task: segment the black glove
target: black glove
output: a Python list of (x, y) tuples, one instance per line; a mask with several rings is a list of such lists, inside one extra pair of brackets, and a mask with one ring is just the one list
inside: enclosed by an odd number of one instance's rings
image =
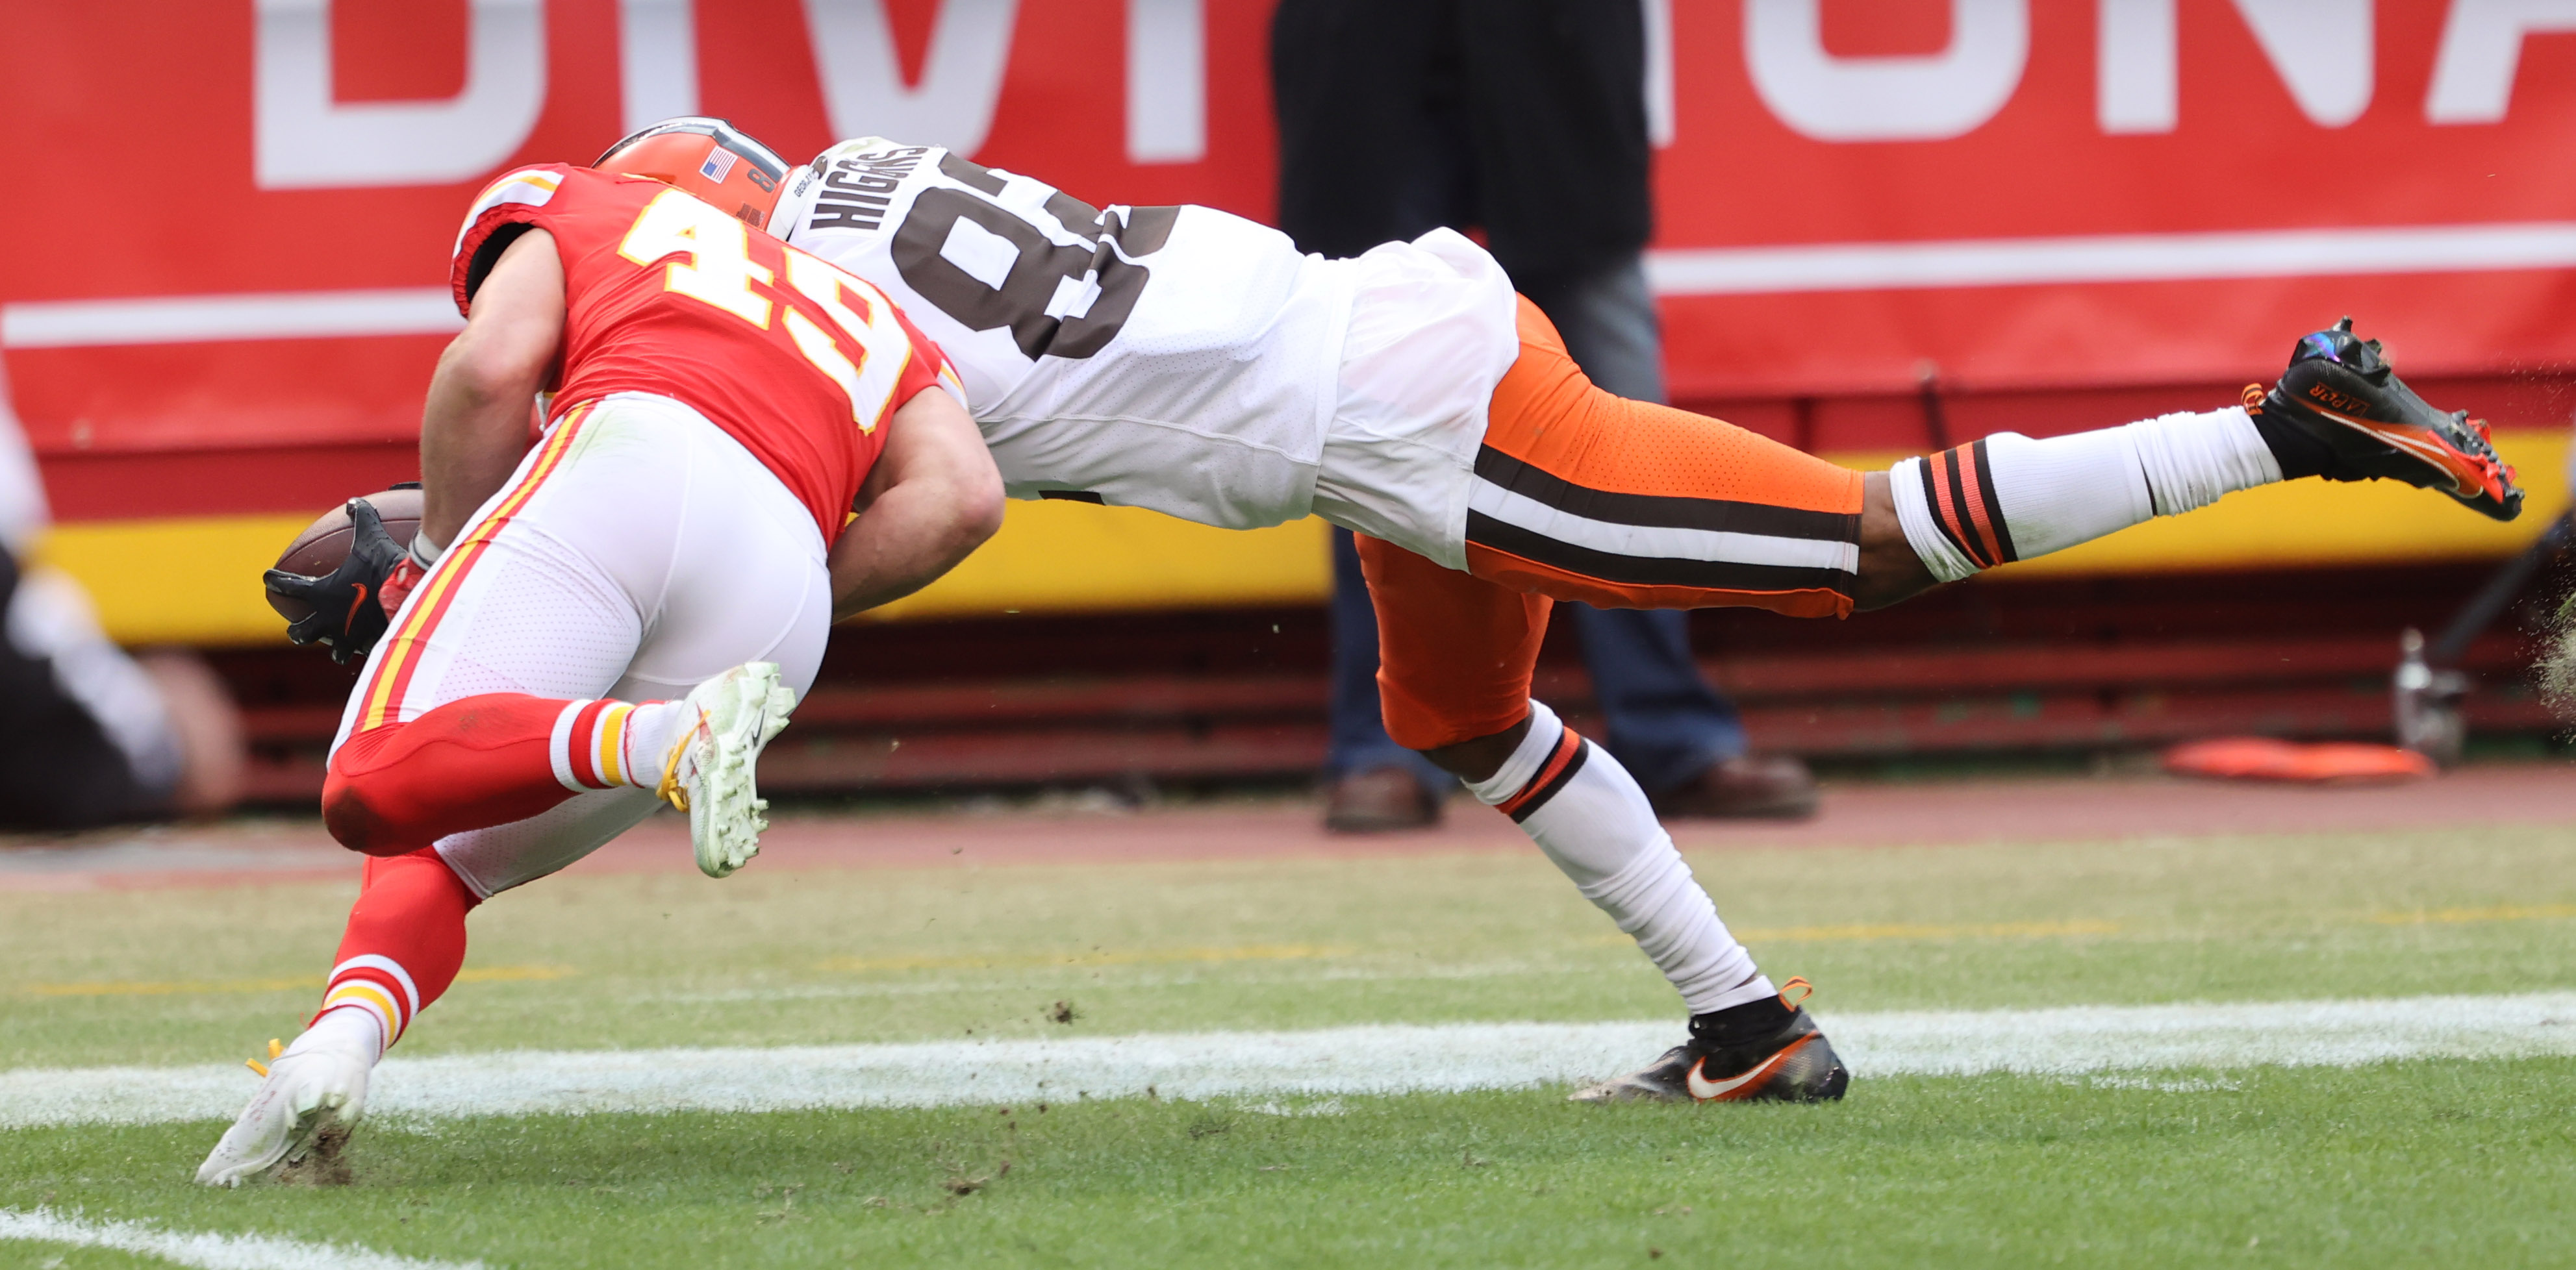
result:
[(345, 505), (354, 531), (350, 550), (340, 566), (327, 576), (316, 578), (269, 568), (264, 581), (271, 592), (311, 604), (314, 612), (288, 627), (289, 640), (298, 645), (319, 642), (330, 648), (334, 662), (345, 664), (364, 657), (383, 635), (390, 621), (378, 598), (382, 585), (398, 564), (407, 558), (407, 549), (388, 534), (376, 509), (363, 498), (353, 498)]

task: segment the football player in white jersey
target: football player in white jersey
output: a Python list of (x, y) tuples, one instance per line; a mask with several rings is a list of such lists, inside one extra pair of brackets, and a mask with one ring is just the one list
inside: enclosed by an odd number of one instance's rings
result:
[[(1714, 419), (1616, 397), (1591, 385), (1489, 254), (1448, 229), (1341, 261), (1300, 255), (1284, 234), (1209, 207), (1094, 207), (1030, 176), (984, 167), (942, 148), (869, 137), (834, 145), (767, 196), (728, 209), (883, 289), (951, 359), (1010, 494), (1141, 506), (1217, 527), (1256, 528), (1312, 514), (1356, 532), (1381, 625), (1381, 694), (1391, 736), (1428, 756), (1517, 823), (1673, 982), (1691, 1015), (1687, 1041), (1642, 1070), (1578, 1093), (1584, 1099), (1816, 1100), (1840, 1097), (1849, 1076), (1798, 1000), (1801, 979), (1775, 986), (1731, 936), (1627, 773), (1527, 694), (1552, 600), (1616, 607), (1760, 606), (1794, 616), (1840, 616), (2284, 478), (2401, 479), (2510, 520), (2522, 499), (2478, 423), (2430, 409), (2346, 323), (2302, 337), (2279, 384), (2218, 409), (2040, 440), (2004, 433), (1875, 473), (1848, 471)], [(723, 167), (715, 120), (657, 124), (612, 148), (597, 166), (697, 189)], [(709, 137), (703, 151), (672, 145), (673, 133)]]

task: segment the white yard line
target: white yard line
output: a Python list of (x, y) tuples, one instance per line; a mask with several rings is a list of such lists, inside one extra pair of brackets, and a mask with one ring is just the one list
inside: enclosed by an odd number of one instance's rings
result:
[[(601, 1112), (968, 1105), (1144, 1095), (1186, 1098), (1459, 1091), (1569, 1083), (1638, 1067), (1681, 1038), (1678, 1019), (1654, 1022), (1474, 1024), (811, 1047), (502, 1052), (386, 1061), (370, 1090), (369, 1113), (414, 1118)], [(2295, 1066), (2346, 1066), (2411, 1057), (2472, 1059), (2576, 1055), (2576, 992), (2519, 995), (1940, 1012), (1820, 1013), (1820, 1019), (1857, 1077)], [(241, 1066), (0, 1071), (0, 1128), (83, 1123), (144, 1123), (231, 1118), (257, 1083)]]
[(286, 1239), (265, 1235), (173, 1232), (136, 1222), (86, 1220), (41, 1208), (29, 1212), (0, 1209), (0, 1241), (23, 1241), (108, 1249), (157, 1258), (173, 1264), (205, 1270), (482, 1270), (483, 1263), (425, 1260), (380, 1253), (360, 1247)]

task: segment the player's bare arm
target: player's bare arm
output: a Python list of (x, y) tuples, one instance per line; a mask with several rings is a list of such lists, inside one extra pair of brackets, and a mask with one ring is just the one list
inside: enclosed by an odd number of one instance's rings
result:
[(474, 297), (466, 328), (444, 351), (427, 392), (421, 440), (424, 510), (419, 532), (441, 547), (454, 541), (473, 512), (501, 488), (528, 448), (530, 403), (551, 379), (560, 349), (566, 310), (564, 271), (552, 236), (540, 228), (523, 233), (505, 249)]
[(999, 529), (1005, 498), (1001, 479), (975, 421), (943, 390), (920, 391), (890, 418), (885, 446), (854, 507), (859, 514), (836, 541), (829, 555), (836, 621), (911, 593), (950, 570)]
[(1936, 578), (1907, 540), (1900, 521), (1889, 474), (1885, 472), (1865, 473), (1859, 544), (1859, 562), (1853, 593), (1855, 609), (1873, 610), (1901, 602), (1937, 584)]

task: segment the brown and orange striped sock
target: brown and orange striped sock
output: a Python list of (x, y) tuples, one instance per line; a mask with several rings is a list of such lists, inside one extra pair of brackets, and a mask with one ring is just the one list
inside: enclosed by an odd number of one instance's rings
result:
[(2282, 468), (2242, 407), (2209, 412), (2169, 414), (2120, 427), (2038, 440), (2005, 432), (1923, 458), (1904, 460), (1890, 470), (1892, 492), (1906, 537), (1937, 580), (1953, 581), (1996, 566), (2065, 549), (2161, 515), (2176, 515), (2207, 505), (2226, 493), (2282, 479)]
[(1565, 726), (1545, 704), (1531, 701), (1529, 733), (1494, 775), (1467, 785), (1479, 799), (1507, 813), (1593, 904), (1612, 917), (1677, 989), (1691, 1014), (1699, 1014), (1769, 995), (1775, 990), (1717, 914), (1713, 902), (1677, 851), (1636, 782), (1615, 758)]

